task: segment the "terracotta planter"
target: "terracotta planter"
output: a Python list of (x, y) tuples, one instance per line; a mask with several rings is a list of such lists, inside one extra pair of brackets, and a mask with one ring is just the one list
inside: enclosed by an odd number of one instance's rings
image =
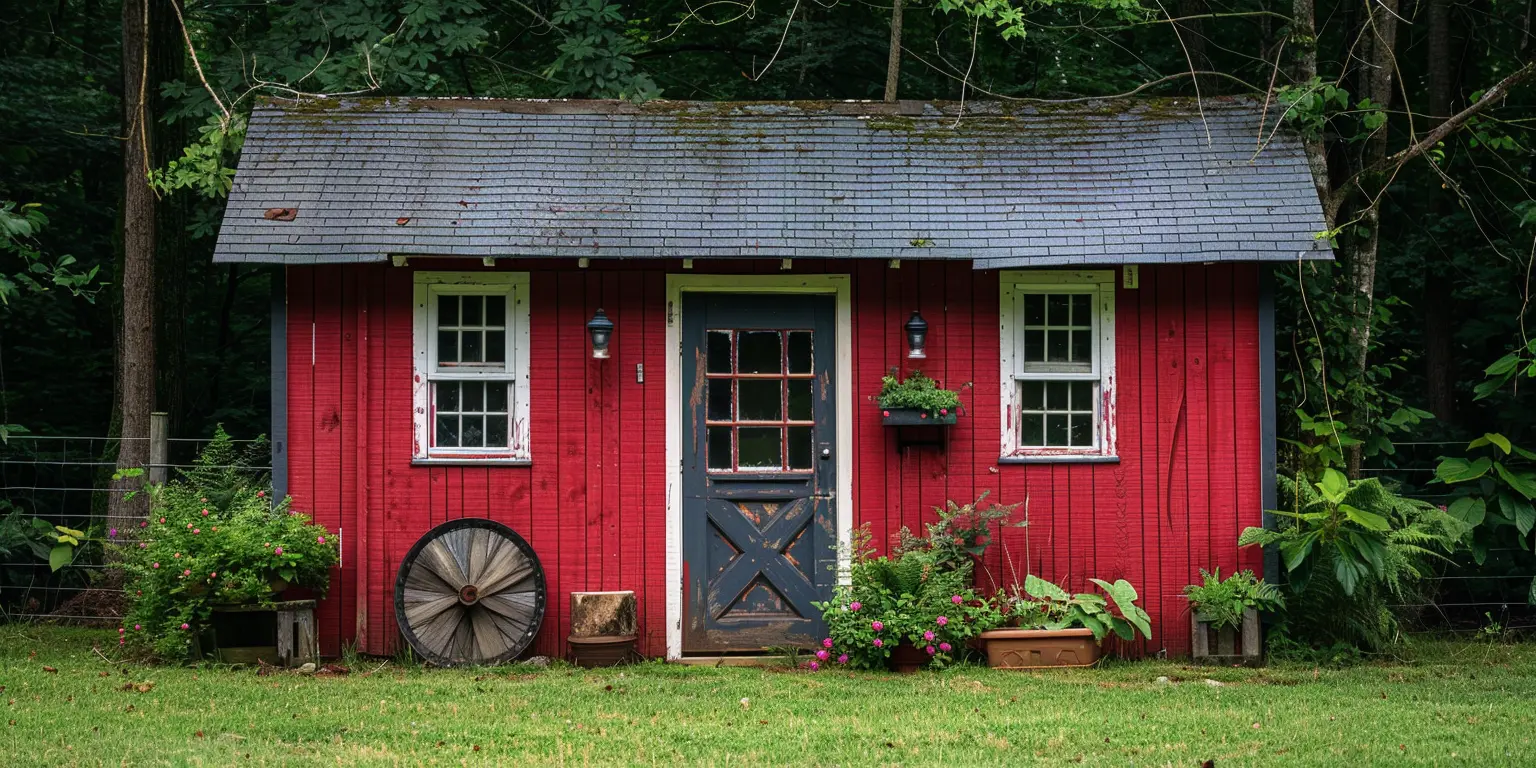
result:
[(999, 629), (982, 632), (980, 637), (985, 646), (990, 667), (1002, 669), (1033, 669), (1055, 667), (1084, 667), (1094, 665), (1100, 657), (1100, 646), (1090, 630), (1080, 628), (1057, 630)]
[(619, 636), (569, 637), (571, 661), (576, 665), (587, 668), (609, 667), (633, 661), (639, 658), (637, 650), (637, 635)]
[(923, 651), (908, 641), (902, 640), (893, 650), (888, 660), (892, 670), (901, 674), (908, 674), (916, 672), (929, 663), (930, 657)]

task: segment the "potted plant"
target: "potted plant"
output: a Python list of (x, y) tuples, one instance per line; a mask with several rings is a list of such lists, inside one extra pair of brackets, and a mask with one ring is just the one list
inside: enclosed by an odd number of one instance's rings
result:
[(983, 631), (979, 636), (985, 645), (989, 666), (1004, 669), (1028, 669), (1058, 666), (1089, 666), (1099, 661), (1101, 641), (1111, 632), (1126, 640), (1133, 640), (1137, 631), (1144, 637), (1150, 634), (1150, 617), (1134, 602), (1139, 598), (1133, 586), (1122, 578), (1113, 583), (1091, 579), (1105, 594), (1085, 593), (1071, 594), (1057, 585), (1033, 575), (1028, 575), (1021, 591), (1016, 586), (1011, 596), (1001, 596), (1011, 627)]
[(952, 390), (940, 388), (936, 381), (915, 370), (904, 380), (898, 380), (894, 371), (884, 377), (876, 401), (882, 413), (883, 424), (887, 426), (944, 426), (956, 424), (962, 407), (958, 393)]
[(933, 547), (898, 550), (888, 557), (876, 556), (868, 544), (871, 536), (867, 524), (856, 532), (851, 552), (848, 584), (837, 587), (832, 600), (817, 605), (829, 630), (809, 667), (816, 670), (829, 665), (844, 665), (858, 669), (893, 669), (899, 672), (912, 672), (923, 667), (942, 667), (954, 661), (973, 637), (998, 624), (1002, 619), (993, 602), (978, 595), (970, 586), (973, 564), (969, 557), (953, 557), (954, 551)]
[(253, 462), (246, 459), (221, 428), (199, 458), (181, 477), (164, 484), (148, 486), (150, 516), (138, 528), (115, 537), (129, 602), (119, 643), (168, 661), (193, 657), (201, 645), (198, 636), (208, 625), (216, 608), (271, 604), (280, 591), (291, 586), (310, 590), (323, 597), (332, 567), (338, 562), (338, 546), (332, 534), (290, 507), (286, 498), (275, 503), (266, 475), (248, 469)]
[(1279, 588), (1257, 577), (1249, 570), (1239, 571), (1223, 580), (1218, 567), (1213, 574), (1201, 569), (1202, 583), (1185, 586), (1183, 595), (1191, 604), (1192, 654), (1195, 660), (1218, 663), (1258, 664), (1262, 658), (1260, 613), (1281, 610), (1285, 605)]

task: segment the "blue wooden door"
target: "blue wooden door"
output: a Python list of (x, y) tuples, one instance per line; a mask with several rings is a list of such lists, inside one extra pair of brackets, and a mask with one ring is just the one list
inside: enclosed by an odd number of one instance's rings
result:
[(835, 579), (835, 458), (834, 303), (831, 296), (716, 294), (685, 294), (683, 305), (683, 380), (684, 458), (683, 477), (684, 653), (755, 652), (778, 646), (814, 644), (825, 629), (812, 602), (828, 599)]

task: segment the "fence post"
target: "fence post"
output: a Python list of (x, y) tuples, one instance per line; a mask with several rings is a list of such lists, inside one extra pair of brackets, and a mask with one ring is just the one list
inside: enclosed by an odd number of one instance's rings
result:
[(148, 478), (151, 483), (163, 484), (167, 481), (169, 460), (168, 453), (169, 426), (168, 421), (168, 413), (162, 412), (151, 412), (150, 417), (150, 440)]

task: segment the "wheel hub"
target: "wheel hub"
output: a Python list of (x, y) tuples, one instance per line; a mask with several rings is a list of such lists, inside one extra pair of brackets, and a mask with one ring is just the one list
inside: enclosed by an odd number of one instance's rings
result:
[(459, 594), (460, 600), (463, 604), (468, 605), (474, 604), (478, 599), (478, 588), (474, 585), (466, 585), (460, 589)]

